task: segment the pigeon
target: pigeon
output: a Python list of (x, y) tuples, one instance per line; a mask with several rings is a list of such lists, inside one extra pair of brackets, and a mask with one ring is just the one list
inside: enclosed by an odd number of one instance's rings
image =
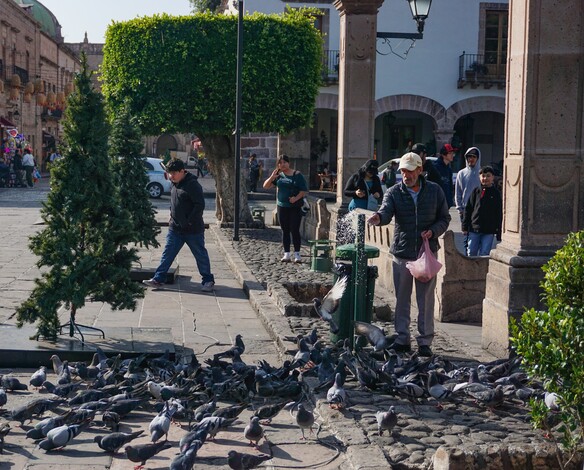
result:
[(272, 404), (264, 405), (260, 407), (254, 411), (253, 416), (257, 416), (260, 420), (260, 424), (270, 424), (272, 419), (276, 417), (279, 412), (285, 407), (287, 403), (286, 401), (276, 403)]
[(397, 417), (394, 406), (390, 406), (389, 410), (387, 412), (379, 411), (376, 412), (376, 420), (377, 420), (379, 436), (382, 436), (383, 431), (387, 430), (391, 432), (397, 423)]
[(71, 373), (69, 369), (68, 361), (63, 361), (62, 366), (62, 370), (58, 377), (57, 382), (58, 385), (63, 385), (70, 384), (72, 380), (71, 375)]
[(223, 352), (214, 355), (214, 359), (229, 358), (234, 358), (234, 352), (238, 352), (240, 356), (245, 350), (245, 346), (243, 342), (242, 335), (237, 334), (235, 338), (234, 343), (231, 348)]
[(327, 401), (332, 409), (341, 409), (346, 406), (347, 398), (347, 394), (344, 388), (343, 389), (344, 381), (343, 377), (340, 373), (336, 373), (334, 382), (327, 392)]
[(559, 395), (553, 392), (545, 392), (544, 399), (544, 401), (548, 409), (552, 411), (557, 411), (560, 409), (558, 401), (559, 401)]
[(9, 424), (10, 423), (4, 423), (0, 425), (0, 454), (3, 454), (5, 436), (10, 432), (11, 428)]
[(257, 448), (259, 442), (264, 435), (264, 431), (262, 427), (259, 422), (259, 418), (256, 416), (252, 416), (249, 423), (244, 430), (244, 435), (245, 439), (249, 440), (251, 445)]
[(346, 276), (340, 276), (333, 286), (321, 301), (319, 298), (314, 298), (313, 301), (314, 308), (316, 312), (321, 319), (329, 324), (331, 333), (335, 334), (339, 332), (339, 328), (332, 316), (338, 309), (341, 299), (346, 289), (348, 277)]
[(473, 392), (469, 393), (472, 397), (476, 399), (478, 403), (491, 409), (501, 404), (504, 400), (504, 393), (503, 386), (497, 385), (496, 389), (491, 389), (480, 392)]
[(149, 430), (151, 437), (151, 442), (156, 442), (164, 435), (168, 441), (168, 434), (172, 417), (177, 409), (176, 405), (169, 407), (167, 403), (164, 409), (156, 416), (152, 420), (149, 425)]
[(266, 461), (272, 459), (272, 456), (264, 454), (255, 455), (251, 454), (244, 453), (240, 453), (234, 450), (230, 450), (228, 453), (228, 464), (231, 469), (236, 470), (245, 470), (257, 468), (261, 464)]
[(26, 384), (22, 384), (16, 377), (10, 375), (1, 376), (0, 382), (0, 386), (7, 391), (13, 392), (14, 391), (21, 391), (28, 390), (28, 386)]
[(179, 444), (179, 450), (182, 455), (191, 447), (199, 445), (194, 443), (197, 441), (200, 442), (200, 446), (205, 442), (208, 434), (206, 427), (203, 427), (189, 432), (180, 439)]
[(171, 448), (173, 445), (165, 441), (160, 441), (160, 442), (136, 445), (135, 446), (129, 445), (125, 447), (125, 452), (128, 459), (133, 462), (141, 464), (134, 469), (141, 468), (145, 465), (146, 461), (153, 457), (161, 451)]
[(306, 438), (304, 432), (305, 429), (309, 429), (311, 434), (313, 433), (312, 428), (315, 420), (314, 416), (312, 412), (304, 408), (303, 404), (301, 402), (298, 406), (298, 410), (296, 416), (296, 421), (302, 432), (302, 439), (305, 440)]
[(213, 412), (212, 416), (225, 418), (229, 419), (238, 417), (241, 413), (249, 407), (248, 403), (244, 403), (240, 405), (234, 405), (223, 408), (218, 409)]
[(225, 429), (236, 421), (237, 418), (228, 419), (220, 417), (211, 417), (213, 416), (205, 418), (197, 424), (193, 431), (205, 427), (209, 435), (209, 439), (213, 439), (218, 432)]
[(101, 436), (99, 435), (94, 437), (94, 442), (96, 442), (100, 448), (108, 452), (115, 454), (125, 445), (135, 439), (139, 437), (143, 434), (144, 430), (140, 430), (132, 433), (114, 432), (105, 436)]
[(391, 338), (385, 336), (382, 329), (374, 325), (365, 322), (355, 321), (354, 324), (355, 329), (355, 333), (359, 335), (365, 336), (370, 344), (374, 347), (374, 351), (377, 352), (388, 349), (392, 342)]
[(198, 451), (202, 445), (201, 441), (196, 440), (191, 443), (191, 446), (187, 448), (185, 452), (178, 455), (174, 458), (170, 465), (169, 470), (191, 470), (194, 468), (195, 460)]
[(438, 377), (436, 371), (430, 371), (428, 377), (428, 393), (435, 399), (439, 402), (439, 407), (441, 407), (441, 402), (445, 400), (449, 400), (453, 393), (453, 392), (445, 387), (439, 382)]
[(38, 439), (42, 439), (47, 436), (48, 432), (54, 428), (62, 426), (66, 424), (66, 416), (58, 416), (47, 418), (37, 423), (36, 423), (34, 427), (27, 431), (26, 436), (28, 438), (37, 440)]
[(44, 366), (40, 366), (38, 370), (33, 373), (31, 377), (29, 382), (33, 387), (37, 388), (37, 389), (41, 387), (46, 379), (46, 367)]
[(48, 432), (46, 438), (39, 443), (40, 448), (46, 451), (62, 448), (72, 441), (89, 423), (83, 423), (85, 424), (68, 425), (64, 425), (53, 429)]
[(112, 429), (112, 431), (117, 431), (119, 428), (120, 418), (119, 414), (112, 411), (105, 411), (102, 416), (102, 421), (105, 427)]
[(7, 396), (6, 391), (4, 388), (0, 387), (0, 408), (2, 408), (7, 402)]

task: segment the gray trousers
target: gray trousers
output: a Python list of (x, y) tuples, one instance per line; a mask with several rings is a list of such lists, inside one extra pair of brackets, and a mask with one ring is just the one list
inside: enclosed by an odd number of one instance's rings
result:
[(430, 346), (434, 336), (434, 315), (436, 276), (426, 283), (415, 280), (406, 266), (407, 260), (395, 257), (392, 264), (394, 286), (396, 295), (395, 324), (395, 329), (397, 334), (396, 343), (404, 345), (410, 344), (410, 322), (412, 287), (415, 282), (416, 298), (418, 309), (418, 329), (419, 335), (416, 336), (416, 340), (419, 346), (425, 345)]

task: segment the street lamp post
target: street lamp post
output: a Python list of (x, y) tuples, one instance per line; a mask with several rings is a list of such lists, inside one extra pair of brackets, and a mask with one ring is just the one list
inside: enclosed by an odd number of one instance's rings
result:
[(240, 162), (241, 156), (241, 135), (242, 91), (242, 70), (243, 48), (243, 0), (238, 0), (238, 24), (237, 29), (238, 33), (237, 42), (237, 67), (236, 90), (235, 148), (235, 178), (234, 201), (234, 230), (233, 241), (239, 241), (240, 200), (240, 192), (241, 166)]
[(384, 39), (396, 38), (399, 39), (413, 39), (411, 40), (423, 39), (423, 33), (425, 22), (428, 16), (432, 2), (432, 0), (407, 0), (413, 17), (417, 24), (418, 33), (409, 33), (387, 32), (377, 32), (377, 38)]

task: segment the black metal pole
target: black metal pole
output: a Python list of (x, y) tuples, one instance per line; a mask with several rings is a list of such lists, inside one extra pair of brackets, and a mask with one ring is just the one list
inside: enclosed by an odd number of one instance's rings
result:
[(243, 0), (238, 0), (238, 25), (237, 29), (238, 33), (237, 44), (237, 68), (236, 91), (236, 111), (235, 134), (235, 178), (234, 201), (234, 228), (233, 241), (239, 241), (240, 200), (240, 192), (241, 166), (240, 162), (241, 158), (241, 133), (242, 79), (243, 47)]

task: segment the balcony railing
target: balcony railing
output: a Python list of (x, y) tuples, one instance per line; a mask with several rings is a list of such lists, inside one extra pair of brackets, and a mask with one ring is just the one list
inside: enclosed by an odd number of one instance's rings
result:
[(496, 58), (495, 63), (486, 63), (484, 54), (467, 54), (463, 52), (459, 58), (459, 69), (458, 88), (462, 88), (468, 84), (474, 88), (481, 86), (488, 88), (495, 86), (501, 88), (505, 88), (506, 78), (506, 65), (501, 58)]
[(322, 79), (325, 84), (329, 84), (338, 83), (339, 77), (339, 50), (324, 50), (322, 60)]

